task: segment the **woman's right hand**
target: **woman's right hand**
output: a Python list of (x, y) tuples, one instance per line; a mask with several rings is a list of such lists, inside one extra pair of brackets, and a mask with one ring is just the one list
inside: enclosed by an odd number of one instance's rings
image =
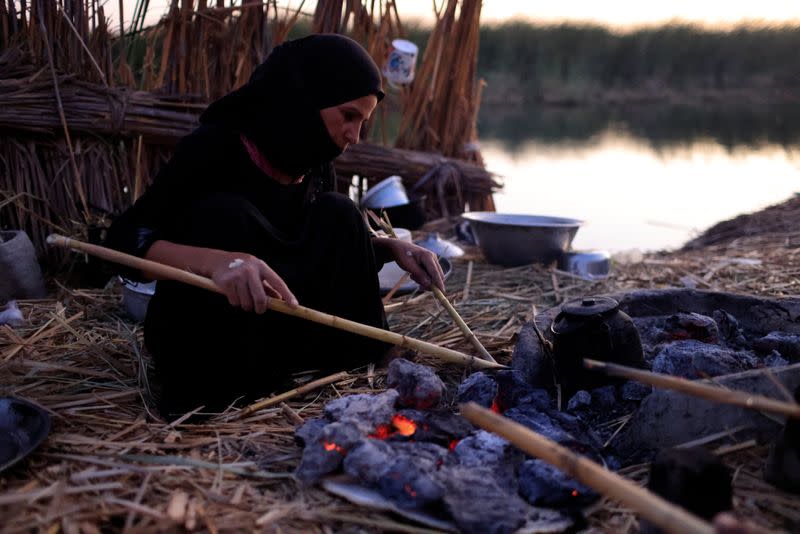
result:
[(299, 303), (282, 278), (262, 260), (252, 255), (240, 253), (225, 253), (216, 261), (211, 273), (212, 280), (222, 289), (230, 304), (248, 311), (254, 311), (262, 315), (267, 309), (267, 297), (280, 298), (293, 307)]

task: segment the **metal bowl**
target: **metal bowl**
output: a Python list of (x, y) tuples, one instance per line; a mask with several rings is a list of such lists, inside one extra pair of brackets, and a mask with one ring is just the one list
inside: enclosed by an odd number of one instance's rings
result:
[(0, 397), (0, 472), (3, 472), (27, 456), (42, 443), (49, 433), (50, 429), (50, 416), (44, 408), (26, 400), (14, 397)]
[(467, 220), (486, 259), (491, 263), (507, 266), (516, 266), (534, 263), (549, 264), (558, 260), (569, 248), (583, 221), (567, 218), (533, 215), (508, 214), (492, 212), (470, 212), (462, 215)]
[(409, 199), (401, 178), (399, 175), (393, 175), (377, 183), (366, 192), (361, 200), (361, 204), (364, 208), (375, 209), (388, 208), (408, 204)]

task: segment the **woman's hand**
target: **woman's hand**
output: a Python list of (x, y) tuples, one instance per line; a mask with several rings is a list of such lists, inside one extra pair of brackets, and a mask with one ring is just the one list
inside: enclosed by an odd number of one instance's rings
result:
[(433, 252), (412, 243), (392, 238), (376, 238), (377, 242), (388, 248), (394, 261), (403, 269), (409, 273), (412, 279), (424, 289), (429, 290), (434, 286), (444, 291), (444, 276), (437, 257)]
[(267, 310), (267, 297), (281, 298), (293, 307), (299, 303), (281, 277), (270, 268), (265, 262), (254, 256), (248, 254), (224, 252), (216, 260), (211, 270), (211, 278), (223, 291), (231, 305), (261, 314)]

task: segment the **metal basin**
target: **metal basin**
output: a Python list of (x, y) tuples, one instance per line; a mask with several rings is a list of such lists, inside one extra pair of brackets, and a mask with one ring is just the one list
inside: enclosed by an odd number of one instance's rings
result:
[(491, 263), (507, 266), (515, 266), (536, 263), (548, 264), (558, 260), (564, 252), (568, 250), (577, 232), (583, 221), (567, 218), (533, 215), (506, 214), (493, 212), (469, 212), (462, 215), (467, 220), (486, 259)]

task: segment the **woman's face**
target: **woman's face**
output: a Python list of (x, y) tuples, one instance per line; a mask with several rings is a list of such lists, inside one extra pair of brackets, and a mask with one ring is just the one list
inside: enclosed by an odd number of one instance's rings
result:
[(350, 144), (357, 144), (362, 125), (371, 115), (377, 105), (377, 97), (373, 95), (367, 95), (339, 105), (321, 109), (320, 114), (330, 136), (337, 146), (344, 150)]

